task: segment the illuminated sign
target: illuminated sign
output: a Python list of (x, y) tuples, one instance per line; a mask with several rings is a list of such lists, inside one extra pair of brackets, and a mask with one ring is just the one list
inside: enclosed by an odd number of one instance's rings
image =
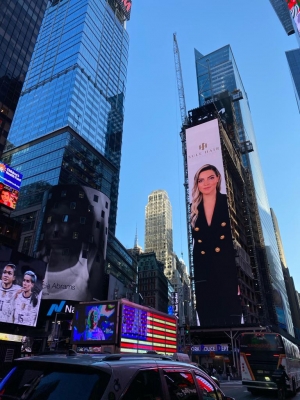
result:
[(17, 202), (19, 194), (19, 190), (21, 185), (23, 175), (9, 166), (4, 163), (0, 163), (0, 203), (12, 209), (15, 209)]
[(91, 303), (82, 303), (76, 306), (73, 319), (72, 340), (73, 344), (89, 345), (95, 345), (103, 343), (110, 343), (114, 344), (116, 340), (118, 302), (103, 302), (99, 303), (95, 302)]
[[(47, 313), (47, 316), (51, 316), (54, 313), (61, 313), (63, 310), (64, 308), (64, 313), (72, 313), (74, 314), (75, 307), (72, 305), (68, 305), (67, 306), (66, 301), (62, 301), (58, 304), (54, 304), (54, 302), (50, 307)], [(64, 307), (65, 305), (65, 309)]]
[(203, 344), (201, 345), (192, 346), (191, 349), (193, 353), (197, 353), (201, 352), (201, 353), (220, 352), (228, 352), (229, 350), (228, 344), (206, 344), (208, 345)]
[(127, 20), (131, 19), (130, 18), (130, 14), (131, 10), (132, 2), (131, 0), (117, 0), (118, 3), (121, 7), (124, 13)]
[(286, 0), (286, 1), (292, 17), (293, 18), (298, 31), (300, 34), (300, 0)]
[(172, 295), (172, 305), (173, 307), (174, 315), (178, 317), (179, 311), (178, 303), (179, 305), (178, 296), (178, 292), (173, 292)]
[(154, 351), (165, 354), (174, 354), (177, 350), (177, 339), (176, 318), (151, 311), (144, 308), (140, 309), (140, 308), (123, 304), (122, 307), (122, 314), (120, 346), (120, 352), (132, 352), (145, 353), (148, 351)]

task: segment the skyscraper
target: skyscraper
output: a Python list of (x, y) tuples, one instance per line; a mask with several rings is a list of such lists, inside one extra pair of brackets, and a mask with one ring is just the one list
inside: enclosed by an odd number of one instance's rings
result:
[(61, 183), (81, 183), (85, 180), (88, 185), (105, 193), (111, 200), (109, 227), (111, 231), (115, 232), (123, 124), (123, 118), (129, 37), (126, 28), (126, 22), (130, 17), (131, 1), (119, 0), (56, 0), (49, 2), (30, 64), (9, 136), (9, 142), (5, 159), (23, 173), (24, 178), (20, 195), (21, 199), (17, 213), (25, 213), (24, 208), (34, 207), (41, 203), (43, 192), (47, 187)]
[(281, 23), (287, 34), (288, 35), (294, 34), (295, 32), (295, 28), (293, 24), (287, 4), (287, 0), (270, 0), (270, 2), (274, 9)]
[(157, 259), (164, 263), (166, 276), (168, 277), (167, 269), (168, 263), (172, 262), (173, 256), (173, 239), (172, 216), (172, 207), (167, 192), (163, 190), (154, 190), (148, 197), (148, 203), (145, 209), (145, 252), (155, 252)]
[(196, 69), (199, 99), (199, 105), (201, 106), (214, 101), (215, 96), (227, 90), (231, 93), (238, 90), (242, 98), (238, 102), (234, 102), (234, 109), (238, 134), (236, 146), (250, 146), (254, 151), (250, 153), (242, 151), (242, 159), (244, 168), (248, 171), (252, 178), (254, 183), (259, 216), (260, 220), (261, 230), (260, 234), (262, 243), (264, 247), (272, 281), (273, 297), (273, 304), (268, 305), (271, 309), (276, 302), (277, 319), (279, 325), (293, 335), (293, 329), (289, 305), (274, 231), (272, 221), (268, 199), (261, 167), (247, 95), (242, 82), (231, 48), (227, 45), (209, 54), (204, 55), (195, 50)]
[(286, 55), (290, 70), (296, 99), (299, 111), (300, 113), (300, 48), (298, 49), (297, 49), (286, 51)]
[[(294, 1), (282, 0), (270, 0), (271, 3), (283, 27), (288, 35), (295, 33), (296, 39), (300, 48), (300, 23), (299, 2)], [(289, 66), (293, 84), (296, 99), (299, 111), (300, 112), (300, 49), (298, 48), (292, 50), (286, 51), (286, 55)]]
[(27, 0), (25, 1), (7, 1), (1, 2), (1, 7), (0, 24), (1, 28), (0, 33), (0, 157), (2, 153), (14, 114), (31, 57), (45, 10), (47, 4), (47, 0)]

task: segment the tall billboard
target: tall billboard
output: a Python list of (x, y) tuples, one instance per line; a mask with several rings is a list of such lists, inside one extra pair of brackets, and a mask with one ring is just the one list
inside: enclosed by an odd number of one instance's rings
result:
[(15, 209), (16, 207), (23, 175), (9, 166), (4, 163), (0, 163), (0, 203), (6, 206), (11, 209)]
[(289, 10), (297, 28), (299, 35), (300, 33), (300, 0), (286, 0)]
[(43, 261), (35, 259), (6, 247), (0, 245), (0, 322), (5, 323), (11, 323), (19, 325), (36, 326), (41, 300), (43, 281), (45, 274), (46, 265)]
[(221, 147), (219, 127), (217, 118), (210, 121), (194, 126), (186, 130), (186, 143), (190, 205), (190, 220), (193, 239), (193, 257), (196, 306), (199, 321), (201, 326), (214, 326), (240, 324), (242, 320), (241, 305), (238, 285), (237, 272), (228, 207), (224, 167)]
[(101, 286), (103, 282), (108, 230), (108, 222), (110, 202), (107, 196), (95, 189), (79, 185), (57, 185), (49, 190), (48, 197), (44, 209), (44, 216), (40, 234), (40, 239), (36, 256), (47, 263), (43, 294), (43, 299), (83, 301), (90, 301), (101, 296)]

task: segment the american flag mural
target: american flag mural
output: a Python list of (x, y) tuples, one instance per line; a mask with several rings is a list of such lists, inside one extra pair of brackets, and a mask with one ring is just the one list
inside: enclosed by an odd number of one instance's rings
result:
[(130, 352), (145, 353), (148, 351), (155, 351), (162, 354), (174, 354), (177, 350), (177, 321), (175, 317), (169, 316), (153, 311), (149, 311), (125, 304), (122, 304), (122, 313), (120, 339), (120, 352)]

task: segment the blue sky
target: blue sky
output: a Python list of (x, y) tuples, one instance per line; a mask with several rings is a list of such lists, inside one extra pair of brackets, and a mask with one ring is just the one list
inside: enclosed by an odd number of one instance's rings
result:
[(183, 162), (179, 132), (181, 125), (179, 104), (173, 50), (173, 33), (176, 32), (180, 51), (187, 110), (197, 107), (197, 89), (194, 59), (194, 47), (205, 55), (227, 44), (231, 45), (249, 100), (258, 147), (270, 205), (276, 213), (290, 273), (294, 278), (296, 289), (300, 291), (300, 214), (299, 210), (300, 188), (300, 138), (299, 125), (300, 115), (298, 111), (289, 70), (284, 51), (298, 47), (295, 35), (288, 37), (268, 0), (222, 0), (209, 1), (199, 0), (164, 0), (157, 2), (142, 0), (133, 0), (131, 18), (127, 25), (130, 38), (130, 43), (121, 170), (121, 176), (116, 236), (125, 247), (132, 248), (137, 227), (139, 244), (144, 248), (145, 208), (149, 194), (154, 190), (163, 189), (168, 192), (173, 211), (173, 234), (174, 250), (179, 257), (183, 254), (184, 261), (188, 264), (185, 200), (183, 186)]

